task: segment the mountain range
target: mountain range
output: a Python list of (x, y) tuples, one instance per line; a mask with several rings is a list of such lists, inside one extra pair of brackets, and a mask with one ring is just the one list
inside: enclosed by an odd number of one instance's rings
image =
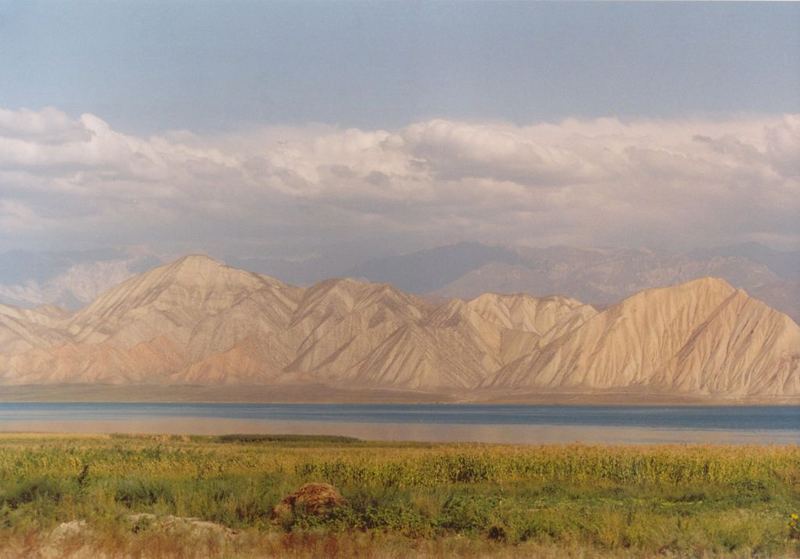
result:
[[(507, 293), (527, 293), (537, 296), (560, 294), (603, 308), (641, 290), (675, 284), (706, 276), (719, 277), (740, 288), (800, 322), (800, 252), (778, 251), (756, 243), (748, 243), (682, 252), (655, 249), (550, 247), (540, 248), (487, 245), (471, 241), (400, 254), (384, 254), (374, 247), (362, 250), (351, 247), (329, 247), (319, 254), (292, 259), (283, 259), (278, 256), (250, 258), (224, 257), (226, 261), (238, 267), (269, 275), (288, 283), (309, 286), (329, 277), (353, 277), (372, 282), (389, 283), (406, 292), (438, 298), (458, 297), (471, 298), (486, 292)], [(0, 254), (0, 303), (30, 308), (44, 304), (54, 304), (74, 311), (91, 302), (102, 292), (133, 275), (170, 260), (143, 247), (128, 247), (66, 252), (28, 252), (19, 250)]]
[(581, 248), (562, 246), (539, 248), (491, 246), (476, 243), (461, 243), (406, 254), (369, 260), (347, 271), (346, 275), (371, 281), (388, 282), (410, 292), (435, 294), (439, 296), (470, 298), (486, 292), (511, 293), (523, 292), (541, 296), (556, 293), (576, 298), (598, 307), (605, 307), (644, 289), (672, 285), (707, 276), (722, 278), (790, 316), (800, 322), (800, 252), (780, 252), (755, 243), (749, 243), (680, 253), (662, 250), (615, 248)]
[(791, 318), (721, 279), (706, 277), (666, 287), (646, 289), (600, 309), (570, 297), (485, 293), (470, 298), (420, 297), (387, 284), (345, 278), (324, 280), (308, 287), (293, 286), (271, 277), (230, 267), (204, 256), (193, 255), (130, 277), (73, 313), (48, 305), (29, 309), (0, 304), (0, 383), (7, 385), (98, 383), (116, 384), (278, 386), (323, 385), (338, 389), (421, 391), (471, 399), (488, 399), (522, 394), (595, 393), (613, 391), (713, 398), (764, 399), (800, 399), (800, 328)]
[(40, 252), (17, 250), (0, 253), (0, 303), (31, 308), (45, 303), (74, 310), (86, 305), (104, 291), (137, 273), (143, 272), (161, 263), (158, 257), (141, 248), (134, 247), (126, 249), (112, 248), (80, 251)]

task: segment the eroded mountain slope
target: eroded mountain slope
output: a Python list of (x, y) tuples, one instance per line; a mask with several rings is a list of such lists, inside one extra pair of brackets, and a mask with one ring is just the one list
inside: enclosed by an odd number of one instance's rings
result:
[(778, 397), (800, 395), (800, 327), (787, 317), (722, 280), (705, 278), (666, 288), (644, 290), (600, 312), (573, 299), (557, 296), (537, 298), (526, 295), (484, 294), (469, 300), (451, 299), (436, 305), (387, 285), (344, 279), (327, 280), (304, 290), (265, 276), (231, 268), (203, 256), (190, 256), (126, 280), (74, 315), (52, 308), (26, 310), (0, 306), (0, 380), (17, 384), (58, 383), (326, 384), (344, 387), (424, 390), (465, 394), (496, 391), (591, 391), (630, 388), (667, 393)]

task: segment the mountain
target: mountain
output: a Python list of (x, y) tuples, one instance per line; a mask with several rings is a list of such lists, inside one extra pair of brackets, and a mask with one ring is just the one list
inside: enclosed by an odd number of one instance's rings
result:
[[(270, 278), (226, 267), (204, 256), (189, 256), (169, 265), (160, 267), (132, 278), (106, 292), (88, 306), (74, 314), (48, 324), (48, 334), (58, 341), (48, 344), (30, 344), (34, 347), (26, 353), (5, 354), (0, 361), (4, 378), (27, 382), (132, 382), (180, 380), (184, 368), (230, 348), (250, 335), (264, 337), (281, 331), (288, 325), (299, 291)], [(238, 375), (239, 367), (231, 367), (226, 375)], [(281, 361), (276, 367), (280, 369), (286, 364)]]
[(800, 252), (781, 252), (753, 243), (680, 253), (658, 250), (607, 248), (586, 249), (564, 246), (540, 248), (508, 247), (494, 247), (473, 243), (463, 243), (386, 258), (369, 260), (348, 273), (372, 281), (388, 282), (415, 293), (449, 297), (471, 298), (486, 292), (511, 293), (525, 292), (538, 296), (561, 294), (604, 307), (644, 289), (667, 286), (709, 276), (718, 277), (761, 298), (770, 305), (800, 321)]
[(800, 322), (800, 279), (795, 280), (781, 280), (762, 284), (755, 286), (748, 291), (751, 295), (763, 301), (779, 311), (783, 312), (789, 316), (796, 322)]
[(129, 278), (96, 298), (92, 303), (73, 313), (54, 307), (23, 309), (0, 304), (0, 384), (72, 383), (327, 386), (336, 389), (423, 391), (476, 400), (519, 394), (592, 393), (613, 391), (734, 398), (800, 398), (800, 328), (793, 320), (721, 279), (704, 278), (669, 287), (641, 291), (600, 311), (571, 297), (486, 293), (467, 299), (446, 299), (437, 304), (386, 284), (344, 278), (325, 280), (307, 288), (294, 287), (270, 277), (230, 267), (204, 256), (192, 255)]
[(778, 251), (757, 243), (750, 242), (734, 245), (692, 251), (689, 255), (701, 259), (706, 259), (716, 257), (740, 257), (765, 266), (783, 279), (794, 280), (800, 279), (800, 250), (790, 251)]
[(591, 390), (616, 388), (651, 387), (664, 391), (704, 394), (755, 395), (800, 394), (800, 328), (789, 318), (720, 279), (704, 278), (673, 287), (643, 291), (594, 316), (581, 327), (506, 366), (486, 384), (491, 387), (519, 388), (524, 387), (567, 388)]
[(100, 249), (84, 251), (50, 252), (12, 251), (0, 254), (0, 303), (31, 307), (48, 304), (70, 309), (77, 309), (90, 302), (101, 293), (137, 273), (141, 273), (160, 263), (159, 259), (143, 250)]
[(701, 261), (685, 260), (682, 256), (657, 254), (649, 251), (632, 250), (562, 249), (561, 250), (539, 251), (524, 264), (511, 265), (499, 263), (491, 263), (472, 271), (440, 289), (438, 293), (444, 296), (469, 297), (481, 292), (484, 285), (500, 287), (500, 291), (514, 291), (534, 288), (537, 293), (547, 294), (561, 291), (580, 299), (606, 305), (644, 289), (672, 285), (701, 277), (721, 277), (735, 285), (758, 286), (776, 282), (778, 278), (762, 265), (755, 265), (737, 257), (717, 258)]
[(403, 255), (371, 259), (350, 270), (346, 275), (376, 282), (390, 283), (401, 289), (417, 293), (433, 292), (461, 277), (465, 274), (490, 262), (513, 264), (519, 262), (519, 257), (514, 250), (502, 247), (495, 247), (472, 242), (464, 242), (456, 244), (419, 251)]
[[(271, 276), (287, 283), (309, 286), (334, 276), (350, 277), (369, 282), (388, 283), (403, 291), (439, 301), (452, 297), (471, 298), (487, 292), (511, 294), (523, 292), (540, 297), (558, 293), (602, 308), (644, 289), (668, 286), (705, 276), (720, 277), (800, 322), (800, 251), (778, 251), (754, 242), (682, 252), (644, 249), (552, 247), (538, 248), (486, 245), (474, 242), (465, 242), (401, 254), (387, 254), (376, 240), (357, 244), (329, 245), (315, 252), (286, 255), (272, 253), (225, 258), (231, 265)], [(75, 311), (93, 301), (98, 295), (128, 278), (160, 264), (163, 260), (144, 249), (134, 247), (65, 252), (14, 251), (0, 254), (0, 303), (31, 308), (48, 304)]]

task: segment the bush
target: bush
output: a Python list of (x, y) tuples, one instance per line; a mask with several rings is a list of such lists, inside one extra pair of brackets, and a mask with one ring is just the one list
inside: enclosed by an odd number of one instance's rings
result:
[(172, 488), (166, 481), (160, 480), (146, 480), (137, 478), (120, 480), (117, 484), (115, 494), (115, 500), (129, 508), (134, 509), (142, 506), (149, 507), (157, 503), (161, 502), (169, 504), (174, 504), (175, 500)]
[(7, 493), (2, 496), (2, 502), (12, 508), (16, 508), (27, 503), (44, 502), (57, 503), (61, 501), (67, 491), (64, 482), (48, 477), (43, 477), (30, 480), (24, 480), (9, 489)]

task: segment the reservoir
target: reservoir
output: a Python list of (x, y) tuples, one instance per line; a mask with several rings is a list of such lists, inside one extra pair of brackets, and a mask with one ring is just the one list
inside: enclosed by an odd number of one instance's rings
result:
[(0, 432), (135, 433), (206, 434), (246, 433), (327, 434), (344, 435), (373, 440), (392, 440), (539, 444), (562, 443), (632, 443), (800, 444), (800, 406), (590, 406), (435, 404), (294, 404), (214, 403), (0, 403)]

